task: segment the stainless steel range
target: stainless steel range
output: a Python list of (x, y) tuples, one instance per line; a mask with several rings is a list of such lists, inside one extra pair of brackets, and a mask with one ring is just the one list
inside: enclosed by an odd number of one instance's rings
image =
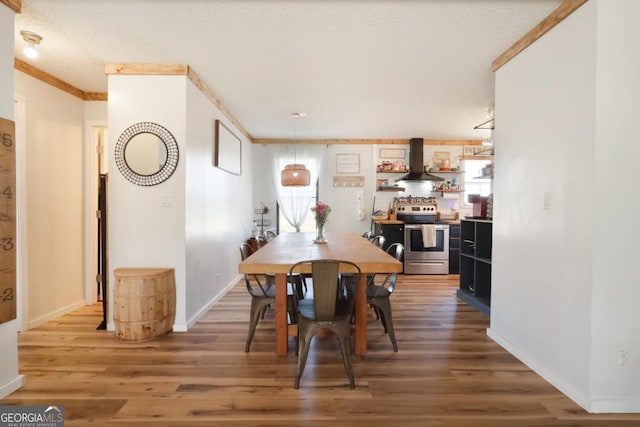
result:
[(433, 204), (429, 198), (410, 198), (406, 201), (402, 200), (396, 202), (396, 209), (397, 219), (404, 221), (404, 244), (405, 248), (404, 259), (404, 274), (449, 274), (449, 224), (437, 224), (437, 205)]

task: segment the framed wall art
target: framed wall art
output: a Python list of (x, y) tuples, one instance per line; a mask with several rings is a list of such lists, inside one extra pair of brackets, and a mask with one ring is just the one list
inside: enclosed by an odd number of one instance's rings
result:
[(404, 159), (406, 154), (405, 149), (380, 149), (379, 153), (379, 157), (382, 158), (400, 159)]
[(360, 173), (360, 154), (336, 154), (336, 174), (356, 174)]
[(215, 120), (215, 138), (214, 161), (214, 166), (234, 175), (240, 176), (242, 172), (241, 163), (241, 141), (221, 120)]

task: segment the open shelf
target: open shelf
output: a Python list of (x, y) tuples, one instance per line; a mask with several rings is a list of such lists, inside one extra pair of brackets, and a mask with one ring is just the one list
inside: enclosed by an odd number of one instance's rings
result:
[(466, 219), (461, 221), (460, 281), (457, 296), (462, 300), (482, 312), (488, 315), (490, 310), (491, 284), (491, 274), (492, 262), (491, 258), (492, 244), (492, 223), (486, 220), (478, 221)]

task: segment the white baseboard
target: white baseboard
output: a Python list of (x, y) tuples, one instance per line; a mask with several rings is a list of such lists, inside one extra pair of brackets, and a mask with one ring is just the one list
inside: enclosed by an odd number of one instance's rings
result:
[(3, 399), (8, 396), (15, 391), (21, 388), (24, 384), (25, 379), (24, 375), (17, 375), (16, 377), (5, 384), (0, 385), (0, 399)]
[[(232, 281), (225, 286), (221, 292), (216, 295), (204, 306), (193, 316), (188, 321), (185, 330), (181, 330), (178, 332), (186, 332), (188, 328), (191, 328), (201, 317), (205, 315), (208, 310), (212, 307), (224, 296), (235, 286), (242, 277), (241, 275), (237, 275)], [(174, 331), (176, 331), (176, 325), (174, 325)]]
[(579, 392), (570, 386), (536, 362), (528, 355), (524, 353), (518, 348), (514, 346), (491, 328), (487, 328), (487, 335), (506, 350), (539, 375), (584, 409), (590, 412), (590, 401), (584, 393)]
[(543, 378), (584, 409), (590, 413), (640, 413), (640, 399), (635, 398), (629, 399), (609, 399), (593, 400), (583, 393), (570, 386), (536, 362), (529, 356), (514, 346), (491, 328), (487, 328), (487, 335)]
[(591, 413), (617, 413), (621, 414), (636, 413), (640, 413), (640, 399), (618, 399), (614, 400), (610, 399), (604, 400), (591, 400)]
[(49, 321), (57, 318), (63, 315), (78, 309), (86, 305), (86, 300), (80, 300), (73, 303), (49, 313), (32, 320), (28, 321), (28, 329), (34, 328)]

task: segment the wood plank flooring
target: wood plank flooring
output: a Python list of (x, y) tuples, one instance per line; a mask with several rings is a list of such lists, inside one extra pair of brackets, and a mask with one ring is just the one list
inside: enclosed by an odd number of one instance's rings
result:
[(26, 376), (26, 386), (1, 401), (1, 405), (63, 405), (65, 410), (65, 426), (137, 426), (161, 427), (206, 426), (436, 426), (440, 427), (601, 426), (640, 426), (640, 414), (590, 415), (487, 337), (488, 318), (455, 298), (458, 276), (401, 276), (392, 300), (395, 328), (400, 352), (394, 353), (379, 321), (371, 314), (369, 321), (369, 353), (364, 357), (353, 357), (357, 389), (350, 390), (334, 337), (315, 337), (299, 390), (293, 389), (296, 361), (293, 338), (289, 340), (289, 357), (275, 357), (273, 310), (260, 322), (249, 354), (243, 351), (248, 326), (249, 298), (243, 284), (238, 284), (187, 333), (174, 333), (146, 343), (128, 343), (116, 340), (112, 332), (94, 330), (101, 320), (100, 305), (87, 307), (19, 335), (20, 372)]

